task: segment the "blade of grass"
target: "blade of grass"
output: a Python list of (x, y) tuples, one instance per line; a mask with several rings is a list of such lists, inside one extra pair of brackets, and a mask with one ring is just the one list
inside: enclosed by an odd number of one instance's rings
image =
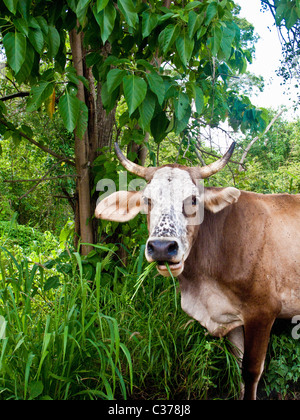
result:
[(26, 400), (28, 386), (29, 378), (30, 371), (33, 360), (35, 356), (35, 354), (31, 353), (29, 353), (26, 364), (25, 369), (25, 373), (24, 390), (24, 400)]
[(144, 258), (145, 247), (147, 246), (143, 245), (142, 245), (140, 250), (138, 259), (137, 274), (140, 276), (142, 272), (142, 266)]
[(133, 368), (131, 356), (129, 351), (126, 346), (122, 343), (120, 343), (120, 347), (124, 354), (127, 360), (129, 369), (130, 383), (130, 391), (132, 394), (133, 390)]
[(174, 298), (175, 308), (177, 311), (177, 299), (176, 288), (176, 284), (175, 279), (171, 271), (168, 263), (166, 263), (166, 266), (167, 268), (171, 278), (172, 278), (174, 289)]
[(150, 273), (157, 264), (156, 262), (152, 262), (146, 267), (143, 273), (139, 276), (135, 285), (134, 286), (135, 290), (136, 289), (131, 299), (132, 302), (137, 293), (139, 289), (142, 285), (145, 280), (149, 275)]

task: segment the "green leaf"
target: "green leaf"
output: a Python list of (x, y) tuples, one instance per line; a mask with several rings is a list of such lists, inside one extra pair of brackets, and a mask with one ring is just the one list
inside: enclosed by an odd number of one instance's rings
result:
[(48, 24), (44, 17), (40, 16), (39, 16), (35, 18), (35, 19), (38, 24), (44, 35), (46, 40), (48, 39), (46, 37), (48, 36), (49, 30)]
[(18, 4), (18, 8), (24, 18), (24, 19), (28, 20), (30, 12), (29, 9), (30, 11), (31, 0), (26, 0), (24, 1), (19, 1)]
[[(4, 103), (5, 102), (0, 101), (0, 114), (7, 114), (7, 109)], [(1, 131), (0, 129), (0, 134), (3, 134)], [(5, 126), (5, 132), (7, 128)], [(1, 123), (0, 125), (1, 127)]]
[(58, 53), (60, 45), (60, 36), (57, 30), (54, 26), (49, 26), (48, 33), (47, 41), (49, 49), (48, 50), (48, 56), (51, 58), (55, 58)]
[(26, 49), (26, 59), (18, 72), (15, 76), (18, 83), (22, 83), (26, 81), (32, 73), (32, 70), (35, 59), (35, 53), (36, 55), (34, 48), (30, 45), (32, 44), (28, 43)]
[(151, 121), (151, 132), (155, 142), (159, 143), (166, 137), (167, 133), (167, 129), (169, 125), (170, 122), (166, 116), (164, 112), (161, 112), (155, 116)]
[(154, 114), (156, 102), (156, 99), (152, 92), (148, 91), (144, 101), (143, 101), (139, 107), (139, 115), (140, 113), (139, 123), (142, 129), (149, 132), (150, 130), (150, 123)]
[(31, 28), (36, 29), (40, 29), (40, 27), (38, 23), (38, 22), (35, 17), (31, 16), (30, 16), (28, 20), (28, 26)]
[(298, 14), (296, 8), (297, 7), (292, 7), (292, 8), (287, 10), (285, 16), (285, 20), (287, 29), (291, 29), (296, 23), (298, 19)]
[(137, 61), (136, 59), (136, 64), (139, 65), (143, 66), (144, 67), (151, 72), (155, 72), (156, 70), (156, 69), (149, 61), (142, 59), (138, 59)]
[(29, 34), (28, 36), (30, 41), (32, 45), (39, 54), (41, 54), (43, 50), (44, 44), (44, 38), (42, 30), (39, 28), (30, 28), (29, 30)]
[(61, 97), (59, 101), (59, 111), (64, 123), (64, 124), (68, 131), (72, 132), (75, 129), (79, 115), (80, 109), (80, 100), (75, 96), (71, 95), (67, 93)]
[(97, 0), (97, 13), (98, 13), (104, 9), (107, 5), (109, 1), (110, 0)]
[(129, 115), (131, 116), (132, 114), (143, 101), (146, 95), (147, 91), (147, 83), (141, 77), (133, 75), (129, 75), (131, 76), (126, 76), (123, 80), (123, 84), (124, 94), (126, 101), (128, 105)]
[(32, 400), (36, 398), (42, 394), (44, 387), (42, 381), (34, 381), (36, 382), (32, 382), (29, 384), (29, 388), (30, 400)]
[(291, 18), (294, 16), (294, 20), (295, 18), (294, 12), (298, 13), (292, 9), (294, 9), (293, 3), (291, 1), (287, 0), (283, 0), (279, 2), (277, 7), (276, 8), (276, 21), (278, 26), (284, 18), (286, 22), (286, 26), (287, 26), (289, 30), (291, 28), (290, 23)]
[(138, 16), (137, 12), (136, 14), (136, 9), (132, 0), (118, 0), (117, 4), (118, 4), (119, 9), (124, 16), (124, 17), (126, 21), (129, 26), (135, 28), (139, 21)]
[(28, 101), (26, 110), (29, 112), (35, 111), (41, 107), (42, 103), (46, 101), (53, 93), (54, 87), (54, 82), (45, 81), (43, 82), (42, 82), (38, 85), (32, 87), (31, 91), (31, 95)]
[(228, 27), (223, 27), (223, 33), (221, 43), (221, 48), (226, 60), (227, 60), (230, 58), (232, 50), (232, 44), (234, 40), (235, 36), (235, 31), (231, 29)]
[(101, 92), (101, 97), (103, 106), (106, 110), (108, 114), (116, 105), (116, 102), (119, 96), (119, 90), (118, 88), (113, 91), (112, 93), (108, 93), (107, 82), (106, 82), (102, 85)]
[(188, 11), (193, 9), (201, 5), (203, 3), (200, 1), (192, 1), (192, 2), (187, 4), (184, 8), (184, 10)]
[(204, 95), (202, 90), (199, 86), (195, 86), (195, 104), (197, 113), (200, 115), (202, 114), (204, 106)]
[(198, 14), (193, 11), (190, 11), (189, 15), (188, 24), (188, 34), (190, 39), (192, 39), (193, 38), (195, 34), (201, 26), (203, 22), (204, 18), (204, 13)]
[(107, 75), (107, 85), (108, 93), (110, 93), (118, 87), (121, 83), (123, 79), (126, 75), (126, 71), (125, 70), (115, 69), (111, 69)]
[(77, 5), (76, 12), (77, 14), (80, 13), (81, 10), (86, 8), (89, 5), (90, 1), (91, 0), (79, 0)]
[(17, 10), (17, 5), (19, 0), (3, 0), (5, 5), (6, 5), (7, 9), (13, 14), (15, 15)]
[(76, 128), (76, 132), (77, 136), (82, 140), (87, 129), (88, 121), (88, 109), (85, 103), (81, 101), (80, 102), (80, 106), (79, 115)]
[(4, 36), (3, 40), (3, 44), (6, 52), (6, 56), (8, 61), (9, 66), (17, 73), (20, 69), (25, 60), (26, 56), (26, 39), (25, 35), (18, 32), (9, 32)]
[(160, 34), (158, 39), (159, 45), (164, 54), (169, 50), (175, 41), (178, 36), (180, 32), (180, 28), (178, 24), (176, 25), (168, 25)]
[(28, 23), (25, 19), (21, 18), (17, 19), (14, 19), (14, 25), (17, 30), (18, 31), (22, 33), (27, 36), (28, 36)]
[(179, 36), (176, 41), (176, 48), (179, 55), (181, 61), (184, 66), (186, 67), (192, 55), (192, 54), (194, 47), (194, 40), (189, 39), (188, 35), (185, 32), (184, 34)]
[(103, 44), (107, 41), (113, 30), (117, 13), (115, 8), (112, 3), (108, 3), (106, 7), (99, 13), (98, 14), (96, 4), (93, 9), (94, 16), (101, 30), (101, 37)]
[(142, 32), (143, 38), (144, 38), (150, 35), (150, 34), (157, 25), (158, 23), (158, 16), (150, 11), (151, 10), (147, 10), (142, 13)]
[(77, 18), (81, 26), (84, 27), (86, 23), (86, 17), (88, 9), (90, 2), (90, 0), (79, 0), (78, 4), (77, 5), (76, 12)]
[(190, 104), (188, 95), (187, 94), (183, 92), (179, 92), (178, 99), (175, 103), (175, 114), (178, 120), (179, 120), (183, 119)]
[(153, 73), (148, 74), (146, 75), (150, 88), (156, 95), (158, 99), (159, 104), (162, 105), (165, 95), (165, 87), (164, 82), (162, 78), (159, 74), (153, 72)]
[(209, 4), (206, 11), (206, 15), (205, 24), (208, 26), (212, 20), (217, 14), (217, 3), (215, 2), (213, 2)]
[(27, 135), (28, 137), (33, 138), (34, 136), (34, 134), (31, 128), (31, 127), (28, 126), (24, 124), (20, 126), (20, 132), (21, 132)]
[(210, 49), (213, 56), (217, 56), (218, 53), (221, 45), (222, 37), (222, 29), (217, 26), (214, 26), (212, 30), (212, 36), (208, 41), (208, 46)]
[(46, 282), (45, 283), (44, 287), (44, 291), (49, 291), (49, 290), (58, 288), (60, 285), (60, 280), (58, 276), (53, 276), (49, 278), (48, 278)]
[(175, 134), (178, 135), (185, 129), (188, 124), (189, 121), (191, 116), (191, 107), (189, 104), (184, 114), (181, 119), (176, 118), (175, 127)]

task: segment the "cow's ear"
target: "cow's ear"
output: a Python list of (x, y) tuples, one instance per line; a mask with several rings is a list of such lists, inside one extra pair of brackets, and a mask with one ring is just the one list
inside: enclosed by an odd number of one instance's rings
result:
[(205, 189), (204, 194), (204, 207), (211, 212), (216, 213), (222, 210), (226, 207), (232, 204), (237, 202), (240, 196), (241, 192), (237, 189), (232, 187), (222, 189), (218, 190), (212, 189)]
[(142, 209), (141, 200), (142, 196), (142, 192), (138, 191), (119, 191), (110, 195), (102, 200), (97, 206), (95, 212), (95, 217), (106, 220), (118, 222), (126, 222), (134, 218)]

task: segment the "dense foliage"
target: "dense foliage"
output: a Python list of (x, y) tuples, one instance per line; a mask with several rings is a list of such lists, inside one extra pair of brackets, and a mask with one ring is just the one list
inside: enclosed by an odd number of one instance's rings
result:
[[(104, 147), (110, 146), (113, 137), (118, 138), (134, 152), (133, 157), (145, 163), (147, 149), (151, 154), (149, 135), (158, 146), (170, 133), (183, 137), (192, 120), (199, 125), (215, 127), (227, 120), (234, 129), (253, 132), (263, 130), (267, 124), (265, 111), (254, 107), (243, 89), (231, 82), (246, 71), (247, 63), (251, 62), (255, 38), (252, 26), (238, 16), (238, 8), (232, 0), (214, 1), (175, 1), (109, 0), (27, 1), (7, 0), (0, 4), (0, 35), (7, 66), (3, 71), (3, 76), (11, 81), (11, 92), (5, 92), (0, 102), (0, 133), (19, 142), (24, 139), (67, 166), (72, 174), (75, 166), (76, 181), (72, 191), (64, 186), (64, 195), (74, 211), (76, 238), (81, 237), (83, 243), (97, 243), (96, 224), (92, 219), (97, 198), (94, 188), (96, 161)], [(30, 115), (39, 111), (47, 118), (57, 121), (69, 132), (74, 134), (73, 144), (69, 150), (53, 148), (52, 138), (39, 141), (39, 129), (27, 123)], [(6, 102), (21, 97), (25, 103), (23, 110), (26, 122), (11, 116)], [(81, 252), (86, 255), (92, 248), (83, 244)]]

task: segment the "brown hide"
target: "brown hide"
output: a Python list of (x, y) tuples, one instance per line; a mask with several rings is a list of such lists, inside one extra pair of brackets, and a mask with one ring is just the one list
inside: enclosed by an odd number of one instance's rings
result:
[(204, 221), (197, 229), (195, 241), (185, 265), (183, 277), (199, 283), (207, 275), (214, 277), (220, 286), (229, 291), (234, 293), (246, 315), (249, 304), (258, 307), (265, 305), (270, 306), (270, 300), (278, 303), (274, 306), (281, 316), (290, 317), (300, 313), (300, 195), (264, 195), (246, 192), (242, 192), (237, 203), (216, 214), (205, 211)]
[[(262, 371), (271, 328), (274, 321), (277, 317), (289, 318), (300, 313), (300, 195), (263, 195), (242, 191), (238, 202), (215, 214), (205, 210), (204, 222), (194, 230), (194, 244), (186, 261), (183, 273), (179, 278), (182, 295), (182, 308), (209, 329), (212, 334), (222, 336), (240, 326), (244, 332), (245, 352), (243, 362), (246, 399), (255, 399), (257, 385)], [(220, 324), (221, 328), (216, 328), (216, 324)]]

